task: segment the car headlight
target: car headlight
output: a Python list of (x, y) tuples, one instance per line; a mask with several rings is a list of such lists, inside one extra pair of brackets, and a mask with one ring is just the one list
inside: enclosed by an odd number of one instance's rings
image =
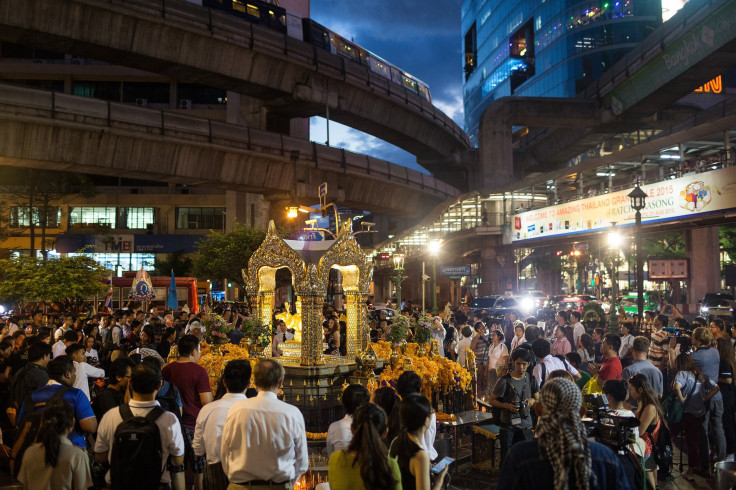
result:
[(709, 308), (704, 306), (704, 307), (701, 308), (702, 313), (703, 312), (707, 312), (709, 309)]
[(533, 306), (533, 302), (531, 298), (526, 298), (522, 300), (521, 305), (525, 310), (530, 310)]

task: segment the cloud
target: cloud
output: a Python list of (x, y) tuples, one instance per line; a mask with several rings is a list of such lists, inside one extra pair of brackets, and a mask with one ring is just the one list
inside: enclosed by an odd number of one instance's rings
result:
[[(347, 150), (358, 153), (367, 155), (425, 173), (428, 173), (424, 168), (417, 164), (415, 156), (378, 138), (333, 121), (329, 121), (330, 146)], [(327, 120), (321, 117), (312, 117), (310, 121), (310, 140), (320, 144), (325, 144), (327, 139)]]
[[(444, 112), (462, 127), (463, 121), (462, 87), (463, 81), (463, 62), (460, 11), (462, 0), (404, 0), (391, 2), (384, 0), (312, 0), (310, 17), (317, 22), (383, 58), (392, 64), (420, 79), (429, 85), (434, 105)], [(414, 156), (386, 142), (356, 130), (330, 122), (331, 144), (427, 172), (417, 165)], [(311, 118), (312, 140), (323, 143), (326, 139), (325, 120), (321, 118)]]

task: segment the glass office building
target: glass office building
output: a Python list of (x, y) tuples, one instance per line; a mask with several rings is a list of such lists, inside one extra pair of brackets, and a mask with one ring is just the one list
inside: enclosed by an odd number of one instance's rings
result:
[(505, 96), (572, 97), (616, 62), (662, 22), (662, 0), (632, 0), (585, 2), (570, 0), (465, 0), (461, 11), (463, 35), (465, 83), (464, 88), (465, 129), (476, 147), (479, 120), (486, 107), (495, 100)]

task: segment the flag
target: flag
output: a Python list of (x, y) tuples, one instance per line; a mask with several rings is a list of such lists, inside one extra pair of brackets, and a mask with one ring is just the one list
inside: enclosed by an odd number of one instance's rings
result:
[(175, 278), (173, 268), (171, 274), (171, 280), (168, 294), (167, 307), (173, 310), (178, 310), (178, 304), (176, 286), (175, 282)]
[(108, 289), (105, 298), (103, 306), (104, 313), (111, 314), (113, 292), (112, 279), (112, 274), (110, 274), (107, 281)]
[(129, 293), (128, 298), (132, 300), (136, 300), (142, 302), (151, 300), (155, 298), (155, 293), (151, 282), (150, 275), (141, 267), (139, 271), (137, 272)]

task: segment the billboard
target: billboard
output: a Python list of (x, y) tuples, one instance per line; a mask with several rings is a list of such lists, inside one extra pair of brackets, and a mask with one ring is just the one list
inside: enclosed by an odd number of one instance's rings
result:
[[(736, 208), (736, 167), (730, 167), (699, 173), (689, 173), (679, 178), (641, 186), (647, 194), (646, 206), (642, 213), (642, 223), (672, 220), (723, 211)], [(635, 213), (631, 208), (628, 196), (632, 189), (620, 191), (601, 195), (521, 213), (514, 217), (512, 236), (514, 242), (526, 240), (588, 232), (608, 230), (614, 222), (618, 225), (634, 224)]]

